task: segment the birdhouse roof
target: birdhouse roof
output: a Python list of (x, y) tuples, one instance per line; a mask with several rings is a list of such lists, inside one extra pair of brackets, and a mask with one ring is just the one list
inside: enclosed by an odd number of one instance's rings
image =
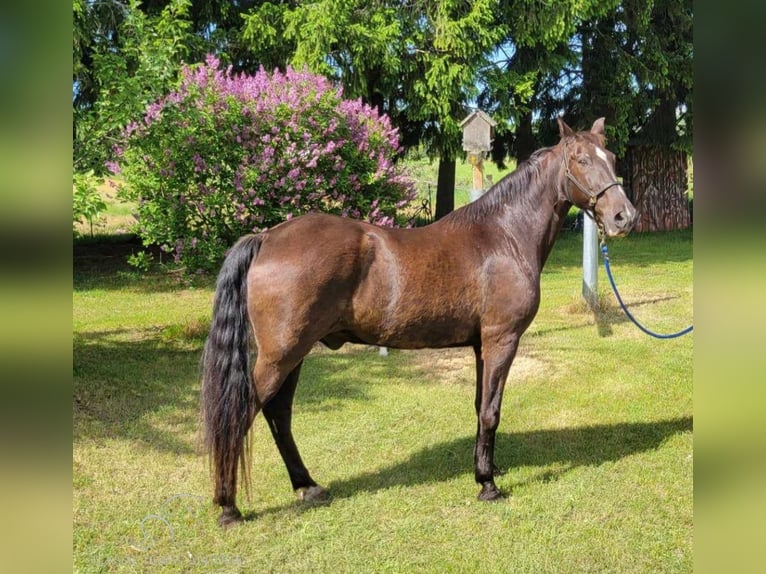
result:
[(470, 122), (475, 118), (479, 118), (488, 123), (491, 127), (495, 127), (497, 124), (489, 115), (484, 112), (480, 110), (475, 110), (464, 119), (460, 124), (461, 128)]

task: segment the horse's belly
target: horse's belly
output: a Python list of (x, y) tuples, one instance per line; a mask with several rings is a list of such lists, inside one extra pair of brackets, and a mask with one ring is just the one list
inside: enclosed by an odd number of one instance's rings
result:
[(471, 345), (478, 341), (479, 330), (477, 325), (473, 321), (460, 317), (445, 315), (434, 317), (402, 317), (395, 314), (389, 318), (374, 322), (360, 322), (349, 329), (357, 338), (369, 344), (405, 349), (432, 348), (438, 348)]
[(411, 333), (407, 334), (386, 336), (380, 338), (380, 341), (374, 344), (391, 348), (405, 349), (442, 348), (474, 345), (479, 339), (472, 334), (466, 333)]

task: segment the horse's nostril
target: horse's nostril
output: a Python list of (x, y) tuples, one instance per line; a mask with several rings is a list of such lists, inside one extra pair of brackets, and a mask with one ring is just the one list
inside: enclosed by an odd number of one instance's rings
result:
[(615, 221), (618, 223), (623, 223), (625, 220), (624, 212), (618, 212), (615, 217)]

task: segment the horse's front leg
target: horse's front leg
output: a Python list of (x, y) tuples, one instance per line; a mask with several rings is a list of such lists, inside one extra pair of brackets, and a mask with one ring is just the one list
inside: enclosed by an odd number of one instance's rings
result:
[(496, 500), (502, 496), (494, 481), (495, 470), (494, 459), (494, 451), (496, 431), (499, 424), (502, 399), (506, 379), (518, 346), (519, 336), (514, 334), (508, 334), (495, 341), (484, 343), (481, 348), (475, 348), (477, 363), (477, 378), (476, 401), (478, 424), (476, 442), (474, 453), (475, 479), (482, 487), (478, 496), (479, 500)]

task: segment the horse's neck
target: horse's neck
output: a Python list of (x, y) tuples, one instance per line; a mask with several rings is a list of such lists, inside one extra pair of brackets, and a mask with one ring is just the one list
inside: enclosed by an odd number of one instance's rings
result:
[[(561, 164), (556, 154), (541, 159), (540, 172), (541, 185), (537, 186), (537, 197), (528, 197), (521, 201), (508, 204), (504, 227), (506, 232), (511, 236), (518, 250), (537, 270), (541, 271), (555, 243), (571, 204), (561, 199), (560, 189), (562, 185)], [(532, 213), (523, 203), (532, 203), (535, 207)]]
[(549, 224), (547, 236), (541, 244), (540, 270), (545, 263), (561, 230), (571, 204), (567, 202), (556, 202), (553, 208), (553, 217), (549, 220)]

